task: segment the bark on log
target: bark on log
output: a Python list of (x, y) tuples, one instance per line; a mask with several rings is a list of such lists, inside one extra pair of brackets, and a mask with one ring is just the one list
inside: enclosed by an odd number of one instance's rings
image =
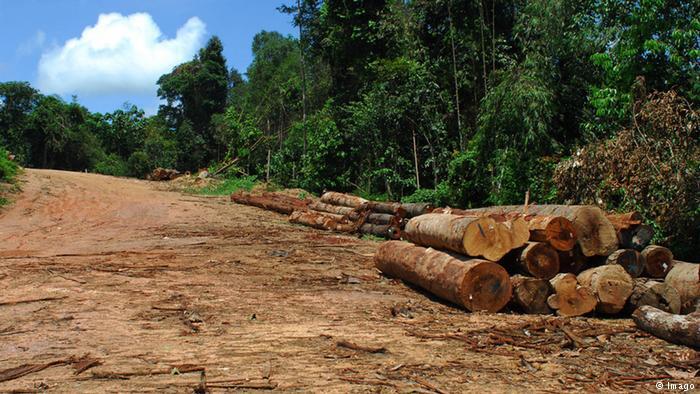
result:
[(629, 247), (634, 249), (640, 251), (649, 245), (654, 236), (654, 231), (652, 227), (645, 224), (640, 224), (634, 231), (630, 242), (623, 247)]
[(238, 192), (231, 194), (231, 201), (240, 204), (255, 206), (264, 209), (273, 211), (284, 214), (290, 214), (296, 210), (302, 210), (306, 209), (310, 202), (310, 200), (302, 200), (296, 199), (286, 196), (282, 197), (281, 195), (255, 195), (245, 192)]
[(373, 224), (369, 223), (365, 223), (359, 227), (359, 232), (363, 234), (370, 234), (381, 237), (391, 239), (399, 239), (401, 234), (400, 230), (397, 226), (391, 225)]
[(432, 204), (426, 203), (404, 203), (400, 205), (405, 210), (407, 218), (411, 218), (426, 214), (432, 212), (433, 208)]
[(371, 213), (367, 216), (366, 221), (368, 223), (382, 225), (386, 225), (399, 226), (401, 220), (398, 216), (390, 214), (380, 213)]
[(683, 262), (677, 260), (673, 262), (673, 266), (666, 276), (665, 282), (673, 287), (679, 293), (681, 301), (681, 313), (690, 313), (695, 311), (695, 302), (700, 296), (700, 264)]
[(640, 276), (644, 270), (645, 266), (645, 259), (643, 255), (635, 250), (631, 249), (619, 249), (608, 256), (605, 263), (609, 265), (618, 265), (625, 269), (625, 270), (632, 278), (636, 278)]
[(672, 252), (668, 249), (662, 246), (654, 245), (648, 245), (641, 253), (645, 260), (645, 271), (648, 276), (654, 278), (664, 278), (669, 272), (672, 269), (674, 261)]
[(700, 348), (700, 313), (693, 313), (689, 315), (680, 315), (668, 313), (651, 306), (642, 306), (633, 313), (632, 317), (637, 327), (655, 336), (672, 343), (689, 346), (697, 349)]
[(645, 305), (651, 306), (670, 313), (679, 314), (681, 310), (681, 302), (679, 293), (669, 284), (644, 278), (635, 279), (633, 291), (627, 303), (626, 310), (631, 313), (636, 309)]
[(329, 204), (320, 201), (318, 202), (314, 202), (309, 205), (309, 209), (321, 212), (325, 212), (340, 215), (347, 215), (353, 213), (354, 209), (349, 207)]
[(576, 231), (577, 241), (585, 256), (606, 256), (618, 249), (618, 242), (615, 229), (599, 207), (591, 206), (557, 205), (531, 205), (526, 207), (522, 205), (514, 206), (497, 206), (466, 210), (466, 212), (483, 214), (516, 213), (531, 214), (543, 216), (563, 216), (571, 221)]
[(378, 213), (383, 213), (387, 214), (396, 215), (402, 218), (406, 216), (406, 211), (402, 204), (397, 202), (381, 202), (371, 201), (367, 203), (367, 209), (373, 212)]
[(404, 234), (408, 240), (419, 245), (449, 250), (471, 256), (482, 256), (488, 260), (497, 261), (511, 250), (524, 245), (526, 239), (522, 240), (523, 225), (517, 225), (513, 226), (508, 223), (498, 223), (493, 218), (485, 216), (478, 217), (474, 216), (468, 217), (446, 214), (434, 214), (430, 213), (412, 218), (405, 227)]
[(554, 293), (549, 296), (547, 300), (548, 305), (557, 312), (557, 315), (564, 316), (580, 316), (588, 313), (592, 311), (596, 308), (597, 302), (596, 298), (590, 289), (579, 284), (575, 275), (570, 273), (561, 273), (550, 280)]
[(590, 288), (598, 302), (596, 311), (606, 314), (615, 314), (620, 312), (624, 307), (631, 294), (634, 286), (634, 282), (631, 276), (619, 265), (604, 265), (589, 269), (580, 273), (577, 277), (578, 282), (583, 286)]
[(395, 277), (418, 286), (441, 298), (462, 306), (471, 311), (481, 311), (496, 312), (502, 309), (510, 300), (512, 290), (509, 277), (505, 269), (496, 263), (477, 259), (467, 259), (429, 248), (425, 248), (401, 241), (389, 241), (380, 245), (374, 257), (376, 267), (388, 276)]
[(556, 250), (546, 243), (540, 242), (528, 242), (524, 249), (520, 253), (517, 260), (521, 268), (527, 273), (536, 278), (549, 280), (558, 274), (560, 269), (559, 260), (559, 256)]
[(580, 249), (580, 246), (577, 245), (570, 251), (565, 252), (561, 251), (559, 252), (560, 272), (563, 273), (570, 273), (577, 274), (583, 270), (586, 265), (588, 259), (583, 254)]
[(340, 232), (354, 232), (357, 230), (357, 226), (352, 223), (344, 222), (338, 219), (338, 215), (314, 211), (294, 211), (289, 218), (290, 223), (301, 224), (318, 229)]
[(551, 314), (552, 312), (546, 301), (552, 292), (551, 286), (548, 280), (529, 277), (521, 275), (515, 275), (511, 277), (511, 282), (513, 290), (512, 303), (520, 310), (528, 314)]
[(328, 204), (337, 205), (354, 208), (359, 208), (366, 205), (369, 201), (360, 197), (342, 193), (334, 192), (325, 192), (321, 197), (321, 202)]

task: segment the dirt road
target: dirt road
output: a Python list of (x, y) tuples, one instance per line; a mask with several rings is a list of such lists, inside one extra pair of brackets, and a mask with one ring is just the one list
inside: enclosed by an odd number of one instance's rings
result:
[[(700, 357), (695, 351), (661, 342), (635, 330), (629, 319), (561, 319), (502, 314), (467, 313), (396, 281), (385, 279), (373, 267), (371, 257), (378, 243), (290, 225), (282, 215), (231, 203), (224, 197), (200, 197), (159, 190), (154, 183), (88, 174), (28, 169), (22, 193), (0, 216), (0, 391), (107, 392), (192, 392), (204, 382), (211, 392), (262, 390), (329, 392), (449, 392), (556, 391), (577, 389), (655, 391), (656, 381), (700, 384), (690, 373), (700, 368)], [(343, 341), (379, 349), (354, 349), (343, 346)]]

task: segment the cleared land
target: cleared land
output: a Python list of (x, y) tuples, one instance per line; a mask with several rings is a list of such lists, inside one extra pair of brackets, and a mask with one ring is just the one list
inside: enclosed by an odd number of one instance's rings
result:
[(26, 170), (22, 194), (0, 214), (0, 392), (47, 390), (59, 392), (193, 392), (205, 378), (210, 391), (263, 389), (324, 392), (500, 392), (505, 391), (620, 390), (657, 392), (656, 382), (700, 384), (694, 374), (700, 367), (700, 354), (688, 348), (668, 344), (635, 329), (630, 319), (555, 318), (509, 314), (468, 313), (400, 282), (381, 277), (371, 260), (378, 243), (289, 224), (283, 215), (229, 202), (227, 197), (203, 197), (164, 191), (161, 184), (89, 174), (42, 170)]

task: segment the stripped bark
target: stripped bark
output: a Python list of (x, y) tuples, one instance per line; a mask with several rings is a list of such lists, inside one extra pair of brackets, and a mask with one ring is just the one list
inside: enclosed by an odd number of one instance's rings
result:
[(598, 301), (596, 309), (598, 312), (606, 314), (615, 314), (620, 312), (624, 307), (632, 292), (634, 285), (633, 279), (625, 270), (622, 266), (616, 265), (605, 265), (597, 267), (591, 268), (580, 273), (577, 277), (577, 281), (583, 286), (590, 288)]
[(376, 267), (388, 276), (395, 277), (421, 287), (441, 298), (462, 306), (471, 311), (483, 311), (496, 312), (502, 309), (510, 300), (512, 290), (509, 277), (505, 269), (498, 264), (483, 260), (475, 259), (469, 259), (428, 248), (428, 249), (405, 242), (397, 241), (389, 241), (380, 245), (374, 257)]
[(547, 300), (548, 305), (557, 312), (557, 315), (564, 316), (580, 316), (588, 313), (594, 310), (597, 304), (597, 300), (595, 296), (589, 288), (579, 285), (576, 276), (570, 273), (560, 273), (550, 280), (554, 293), (549, 296)]

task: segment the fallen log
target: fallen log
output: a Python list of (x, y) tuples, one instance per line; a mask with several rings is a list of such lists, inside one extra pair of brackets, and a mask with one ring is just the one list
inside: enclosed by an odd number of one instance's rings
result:
[(673, 287), (679, 294), (681, 302), (681, 313), (690, 313), (695, 311), (695, 301), (700, 298), (700, 264), (694, 263), (689, 263), (675, 260), (673, 266), (666, 276), (665, 282)]
[(597, 299), (590, 289), (579, 284), (575, 275), (570, 273), (560, 273), (549, 281), (554, 291), (547, 299), (547, 304), (556, 311), (558, 316), (580, 316), (588, 313), (594, 310), (597, 304)]
[(577, 241), (584, 255), (589, 257), (595, 255), (606, 256), (618, 249), (618, 242), (616, 232), (613, 226), (600, 208), (593, 206), (555, 205), (516, 205), (514, 206), (497, 206), (467, 210), (465, 212), (483, 214), (499, 214), (518, 213), (526, 215), (534, 214), (540, 216), (560, 216), (572, 221), (576, 233)]
[(511, 277), (512, 293), (512, 303), (520, 310), (528, 314), (550, 314), (553, 313), (547, 303), (547, 299), (552, 292), (551, 284), (548, 280), (529, 277), (521, 275), (515, 275)]
[(359, 208), (366, 205), (369, 202), (366, 199), (353, 195), (335, 192), (326, 192), (320, 197), (321, 202), (328, 204), (335, 205), (343, 206), (353, 208)]
[(642, 273), (645, 267), (645, 257), (637, 251), (632, 249), (619, 249), (607, 257), (605, 264), (612, 265), (619, 265), (633, 278), (639, 277)]
[(615, 314), (620, 312), (624, 307), (628, 299), (632, 293), (634, 282), (632, 278), (621, 265), (604, 265), (597, 267), (591, 268), (580, 273), (577, 277), (577, 281), (583, 286), (590, 288), (597, 300), (597, 305), (596, 310), (601, 313), (608, 314)]
[(309, 204), (308, 208), (315, 211), (324, 212), (340, 215), (340, 216), (351, 214), (355, 210), (349, 207), (329, 204), (319, 201)]
[(559, 273), (560, 266), (559, 263), (559, 256), (556, 250), (546, 243), (540, 242), (528, 242), (518, 256), (517, 261), (522, 270), (536, 278), (549, 280)]
[(580, 249), (580, 246), (576, 245), (572, 250), (568, 251), (559, 251), (560, 273), (568, 273), (579, 274), (586, 265), (587, 261), (587, 257), (583, 255)]
[(425, 248), (401, 241), (389, 241), (380, 245), (374, 257), (375, 266), (387, 276), (398, 278), (418, 286), (441, 298), (462, 306), (471, 311), (481, 311), (496, 312), (502, 309), (510, 299), (512, 290), (509, 277), (505, 269), (496, 263), (478, 259), (468, 259), (429, 248)]
[(669, 249), (662, 246), (654, 245), (648, 245), (641, 253), (645, 260), (645, 271), (648, 276), (654, 278), (664, 278), (672, 268), (674, 263), (672, 253)]
[(471, 256), (482, 256), (488, 260), (497, 261), (511, 250), (524, 245), (529, 235), (526, 226), (520, 225), (513, 225), (509, 222), (500, 223), (487, 216), (475, 216), (469, 217), (446, 214), (436, 214), (430, 213), (411, 218), (405, 227), (404, 233), (407, 239), (419, 245), (449, 250)]
[(632, 293), (627, 302), (626, 310), (631, 313), (636, 309), (645, 305), (651, 306), (670, 313), (679, 314), (681, 310), (681, 302), (679, 293), (672, 286), (667, 283), (651, 280), (644, 278), (635, 279)]
[(310, 200), (304, 200), (294, 199), (288, 196), (282, 197), (279, 195), (266, 194), (268, 195), (255, 195), (245, 192), (237, 192), (230, 195), (230, 197), (232, 202), (245, 205), (255, 206), (266, 210), (270, 210), (284, 214), (291, 214), (293, 211), (306, 209), (310, 202)]
[(357, 227), (354, 223), (343, 222), (342, 217), (339, 220), (338, 215), (314, 211), (294, 211), (290, 216), (289, 221), (292, 223), (305, 225), (314, 228), (330, 231), (343, 232), (347, 233), (356, 231)]
[(367, 223), (363, 223), (359, 228), (359, 232), (363, 234), (370, 234), (381, 237), (391, 239), (399, 239), (401, 234), (400, 230), (398, 226), (390, 225), (386, 225)]
[(668, 313), (651, 306), (641, 306), (631, 315), (637, 327), (657, 337), (672, 343), (689, 346), (696, 349), (700, 348), (700, 313), (692, 313), (688, 315), (680, 315)]

